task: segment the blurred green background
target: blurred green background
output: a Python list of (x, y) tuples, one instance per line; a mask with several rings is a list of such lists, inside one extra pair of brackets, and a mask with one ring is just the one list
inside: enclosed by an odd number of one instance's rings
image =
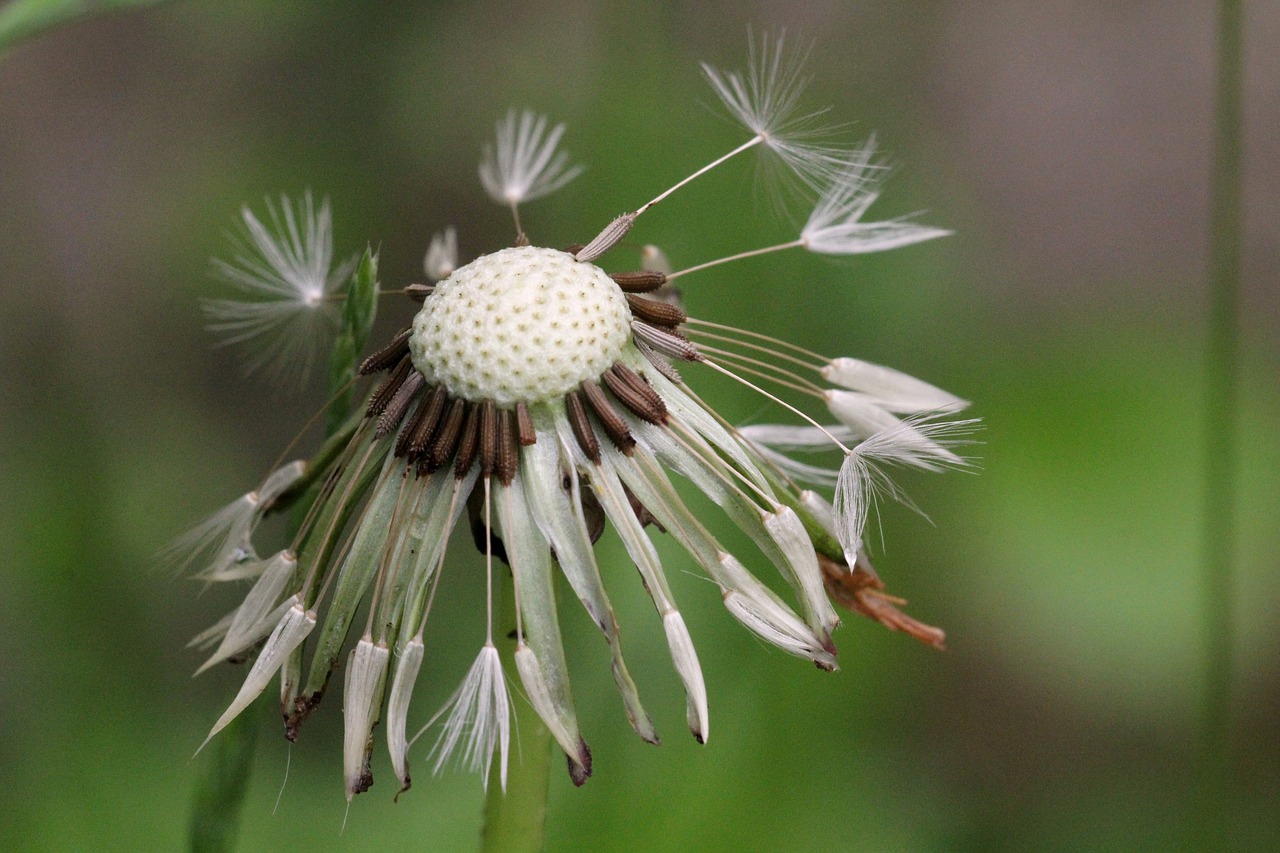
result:
[[(565, 190), (523, 210), (533, 241), (558, 246), (581, 240), (745, 137), (721, 115), (697, 65), (744, 66), (748, 25), (814, 39), (809, 98), (860, 137), (875, 131), (895, 165), (876, 218), (919, 210), (957, 236), (884, 255), (837, 261), (789, 253), (689, 277), (684, 294), (691, 313), (905, 369), (970, 399), (985, 422), (980, 473), (908, 478), (907, 488), (935, 524), (895, 506), (884, 511), (876, 567), (917, 616), (949, 630), (944, 655), (851, 615), (838, 635), (843, 671), (831, 676), (752, 641), (674, 548), (663, 551), (708, 676), (713, 734), (704, 748), (683, 737), (683, 701), (649, 604), (615, 545), (604, 556), (637, 679), (665, 739), (657, 750), (637, 740), (624, 722), (599, 641), (579, 609), (563, 608), (583, 731), (596, 753), (595, 776), (580, 791), (555, 773), (548, 817), (549, 850), (1166, 850), (1178, 842), (1188, 807), (1204, 634), (1197, 567), (1205, 435), (1201, 414), (1214, 39), (1212, 3), (571, 2), (413, 3), (195, 1), (83, 21), (22, 44), (0, 60), (0, 777), (0, 850), (181, 849), (200, 742), (239, 684), (231, 667), (191, 680), (200, 657), (183, 645), (230, 601), (152, 568), (150, 554), (196, 519), (249, 488), (323, 397), (318, 388), (285, 394), (240, 375), (240, 360), (202, 331), (198, 297), (216, 292), (209, 273), (242, 203), (309, 188), (332, 199), (339, 252), (381, 247), (381, 279), (391, 287), (417, 280), (430, 233), (456, 224), (465, 258), (508, 243), (509, 215), (482, 195), (475, 171), (480, 146), (508, 106), (532, 107), (570, 125), (563, 144), (589, 170)], [(1280, 7), (1252, 3), (1247, 32), (1245, 242), (1237, 668), (1232, 717), (1232, 848), (1280, 850), (1276, 551), (1280, 455), (1276, 273), (1280, 255)], [(397, 805), (381, 743), (371, 792), (356, 799), (343, 828), (339, 697), (330, 695), (293, 750), (266, 725), (246, 801), (240, 850), (473, 849), (482, 795), (478, 779), (450, 772), (430, 780), (420, 753), (418, 783)], [(719, 170), (647, 215), (633, 236), (662, 246), (678, 267), (789, 237), (745, 160)], [(415, 707), (424, 712), (447, 697), (477, 650), (483, 593), (474, 558), (457, 548)], [(738, 422), (777, 416), (716, 377), (690, 371), (690, 379)], [(378, 336), (410, 317), (410, 305), (385, 299)]]

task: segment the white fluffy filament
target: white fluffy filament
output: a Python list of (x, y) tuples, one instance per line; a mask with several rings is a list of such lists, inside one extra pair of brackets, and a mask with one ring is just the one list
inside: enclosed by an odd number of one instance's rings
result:
[(556, 150), (566, 127), (562, 124), (555, 125), (548, 133), (546, 117), (528, 110), (518, 112), (513, 108), (496, 126), (496, 146), (486, 145), (479, 172), (484, 189), (498, 203), (512, 206), (544, 196), (564, 186), (582, 172), (582, 166), (570, 166), (568, 153)]
[(222, 336), (222, 344), (245, 344), (248, 349), (247, 372), (265, 369), (274, 381), (303, 381), (337, 327), (339, 305), (330, 296), (349, 277), (353, 262), (346, 262), (333, 269), (332, 221), (328, 199), (316, 210), (309, 190), (297, 204), (281, 195), (279, 209), (268, 199), (269, 226), (257, 218), (247, 206), (241, 212), (248, 239), (240, 241), (232, 261), (214, 260), (215, 273), (241, 293), (239, 298), (206, 299), (202, 302), (209, 329)]
[(500, 780), (504, 792), (506, 785), (510, 734), (511, 712), (507, 686), (498, 652), (492, 643), (486, 643), (460, 686), (437, 715), (449, 712), (432, 753), (436, 758), (434, 772), (439, 774), (456, 750), (463, 744), (459, 760), (467, 771), (480, 773), (486, 790), (495, 749), (500, 752)]
[(747, 72), (724, 72), (704, 62), (702, 68), (710, 84), (733, 117), (754, 133), (756, 137), (805, 183), (817, 190), (839, 168), (845, 156), (818, 141), (829, 134), (832, 129), (818, 125), (817, 120), (826, 110), (804, 114), (798, 113), (799, 99), (809, 80), (803, 68), (808, 52), (791, 50), (783, 33), (771, 38), (767, 33), (750, 42)]
[(846, 456), (837, 476), (833, 505), (835, 531), (850, 566), (854, 565), (869, 513), (882, 495), (914, 508), (907, 496), (888, 474), (887, 467), (904, 466), (935, 472), (950, 468), (968, 467), (968, 461), (948, 448), (963, 442), (979, 425), (976, 419), (931, 422), (923, 418), (908, 418), (889, 428), (879, 431), (855, 446)]
[(873, 162), (875, 142), (873, 137), (852, 154), (840, 170), (829, 175), (827, 184), (801, 232), (800, 241), (807, 250), (815, 253), (845, 255), (884, 251), (950, 234), (948, 230), (918, 224), (902, 218), (878, 222), (860, 222), (861, 218), (879, 195), (878, 185), (883, 172)]

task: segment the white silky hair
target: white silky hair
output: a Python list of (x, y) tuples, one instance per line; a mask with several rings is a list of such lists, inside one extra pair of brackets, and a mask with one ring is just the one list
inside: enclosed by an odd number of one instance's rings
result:
[(917, 224), (904, 217), (877, 222), (859, 221), (879, 195), (878, 186), (884, 174), (883, 167), (874, 163), (875, 140), (873, 136), (850, 155), (840, 168), (826, 173), (827, 183), (801, 232), (800, 241), (808, 251), (823, 254), (847, 255), (884, 251), (951, 234), (949, 230)]
[(951, 468), (968, 468), (972, 462), (949, 449), (967, 442), (980, 423), (977, 418), (953, 421), (930, 420), (928, 414), (904, 419), (896, 425), (877, 432), (852, 448), (845, 458), (838, 472), (833, 503), (835, 532), (850, 566), (854, 565), (869, 514), (881, 497), (887, 497), (919, 511), (889, 473), (890, 467), (903, 466), (936, 472)]
[(221, 337), (221, 345), (245, 344), (247, 373), (262, 371), (280, 385), (303, 383), (337, 328), (341, 305), (330, 297), (348, 279), (355, 265), (352, 259), (333, 267), (332, 216), (328, 199), (324, 199), (317, 210), (309, 190), (297, 203), (282, 194), (278, 207), (267, 199), (268, 221), (263, 223), (246, 205), (241, 212), (246, 238), (239, 239), (232, 261), (214, 260), (215, 274), (238, 291), (238, 297), (202, 300), (208, 329)]
[(547, 131), (547, 118), (530, 110), (519, 111), (512, 109), (496, 125), (496, 145), (485, 145), (479, 173), (483, 186), (492, 199), (504, 205), (530, 201), (548, 194), (562, 187), (578, 176), (584, 170), (581, 165), (570, 166), (568, 153), (556, 150), (566, 126), (559, 123)]
[(783, 32), (773, 37), (764, 32), (758, 40), (750, 38), (747, 71), (722, 71), (707, 63), (701, 63), (704, 74), (719, 98), (734, 118), (757, 136), (763, 145), (778, 156), (810, 189), (817, 190), (828, 182), (833, 174), (839, 171), (845, 157), (838, 148), (822, 144), (820, 140), (831, 135), (832, 128), (819, 122), (826, 109), (803, 114), (800, 110), (800, 98), (809, 80), (803, 69), (808, 50), (796, 50), (788, 43)]
[(458, 267), (458, 255), (457, 232), (453, 226), (449, 226), (442, 232), (434, 234), (431, 239), (424, 257), (424, 272), (431, 281), (439, 281), (448, 277)]
[(252, 534), (266, 509), (304, 475), (307, 469), (306, 463), (298, 460), (286, 464), (271, 472), (257, 489), (242, 496), (214, 513), (161, 549), (156, 555), (158, 563), (177, 572), (185, 572), (197, 566), (203, 567), (194, 577), (210, 582), (237, 580), (259, 577), (268, 565), (259, 559), (251, 541)]
[(415, 736), (414, 741), (442, 714), (449, 712), (432, 753), (435, 757), (434, 773), (439, 774), (461, 745), (459, 761), (466, 771), (480, 773), (486, 791), (494, 752), (498, 750), (501, 787), (506, 789), (511, 723), (511, 707), (505, 676), (497, 649), (490, 643), (485, 643), (462, 683), (433, 719)]

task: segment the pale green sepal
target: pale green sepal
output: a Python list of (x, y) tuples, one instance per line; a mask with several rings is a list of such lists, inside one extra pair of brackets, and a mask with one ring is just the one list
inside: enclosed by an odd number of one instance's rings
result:
[(366, 343), (376, 315), (378, 292), (377, 270), (378, 255), (367, 247), (357, 266), (350, 284), (346, 290), (341, 327), (330, 357), (328, 386), (334, 398), (329, 408), (326, 433), (336, 432), (347, 418), (351, 407), (351, 387), (355, 378), (360, 355)]
[(393, 770), (401, 785), (401, 791), (407, 790), (411, 784), (407, 755), (409, 744), (407, 737), (407, 715), (413, 692), (424, 656), (425, 647), (421, 640), (415, 637), (408, 642), (399, 653), (387, 706), (387, 740)]
[(574, 454), (580, 469), (587, 474), (595, 494), (608, 518), (623, 541), (664, 623), (674, 665), (685, 686), (690, 727), (695, 737), (703, 742), (706, 732), (706, 694), (703, 678), (692, 643), (686, 631), (681, 635), (684, 625), (652, 542), (645, 533), (607, 456), (602, 456), (599, 464), (592, 464), (581, 451), (570, 433), (568, 423), (560, 423), (561, 440)]
[(514, 653), (517, 667), (531, 703), (568, 756), (587, 772), (590, 762), (585, 753), (573, 704), (558, 618), (549, 544), (536, 526), (524, 494), (523, 477), (517, 473), (510, 486), (501, 488), (497, 503), (499, 527), (511, 568), (527, 647), (521, 644)]
[(720, 567), (717, 578), (724, 586), (723, 600), (726, 607), (741, 623), (762, 639), (791, 654), (809, 659), (822, 668), (830, 671), (838, 668), (834, 655), (820, 637), (766, 587), (755, 579), (732, 555), (722, 552), (719, 559)]
[(215, 735), (251, 703), (264, 689), (289, 654), (305, 641), (317, 624), (316, 612), (304, 610), (300, 604), (296, 604), (288, 610), (264, 645), (233, 702), (215, 724), (200, 749)]
[(453, 530), (478, 479), (478, 467), (474, 466), (463, 480), (456, 480), (450, 471), (441, 471), (432, 476), (420, 501), (411, 523), (411, 535), (418, 535), (423, 547), (419, 549), (410, 572), (411, 577), (404, 592), (401, 616), (399, 645), (403, 645), (421, 629), (432, 581), (440, 567), (441, 558)]
[(835, 538), (836, 535), (833, 506), (820, 495), (812, 490), (803, 490), (798, 493), (797, 498), (802, 507), (807, 510), (814, 520), (828, 536)]
[(679, 612), (672, 610), (663, 617), (663, 625), (676, 669), (685, 685), (688, 696), (687, 711), (688, 725), (693, 736), (701, 743), (705, 743), (709, 733), (709, 725), (706, 690), (698, 658), (682, 616)]
[[(649, 743), (658, 743), (659, 739), (650, 718), (640, 702), (637, 689), (623, 659), (617, 622), (603, 585), (581, 509), (580, 486), (576, 470), (570, 465), (567, 471), (561, 465), (562, 452), (554, 423), (564, 418), (563, 412), (553, 413), (548, 406), (530, 407), (537, 433), (537, 443), (522, 449), (522, 465), (527, 503), (540, 530), (556, 552), (562, 572), (578, 597), (604, 635), (610, 647), (612, 671), (625, 705), (629, 721), (638, 734)], [(567, 496), (562, 487), (563, 472), (569, 474), (570, 490)]]
[(407, 593), (414, 580), (414, 567), (426, 544), (423, 539), (427, 525), (423, 521), (423, 499), (431, 489), (431, 479), (409, 476), (407, 486), (397, 506), (390, 531), (394, 541), (388, 543), (388, 553), (383, 557), (384, 575), (378, 580), (377, 607), (374, 623), (374, 635), (381, 640), (396, 636), (404, 607)]
[(764, 525), (786, 557), (794, 576), (803, 611), (807, 614), (815, 614), (825, 634), (829, 635), (840, 621), (826, 594), (825, 589), (813, 544), (802, 522), (794, 510), (784, 505), (779, 505), (775, 512), (764, 515)]
[(388, 528), (400, 497), (405, 477), (399, 474), (405, 463), (388, 453), (378, 484), (359, 521), (339, 570), (325, 622), (319, 635), (304, 694), (313, 695), (322, 692), (337, 661), (352, 619), (370, 582), (381, 563), (388, 536)]
[(344, 771), (345, 791), (348, 802), (358, 793), (365, 791), (372, 783), (372, 776), (369, 766), (372, 749), (372, 728), (377, 719), (382, 697), (382, 690), (390, 655), (388, 647), (383, 643), (375, 643), (367, 636), (359, 641), (349, 655), (344, 685)]
[(835, 668), (834, 657), (823, 647), (820, 639), (777, 595), (754, 576), (736, 559), (726, 552), (683, 502), (656, 460), (647, 449), (637, 445), (629, 458), (611, 447), (602, 448), (630, 490), (671, 536), (677, 540), (704, 568), (721, 588), (725, 605), (742, 624), (762, 639), (790, 653), (810, 659), (824, 668)]
[(815, 609), (810, 595), (806, 593), (805, 584), (792, 562), (764, 523), (767, 512), (739, 491), (729, 486), (724, 478), (733, 476), (727, 472), (714, 468), (704, 456), (689, 451), (664, 429), (633, 419), (631, 425), (633, 436), (668, 467), (686, 477), (726, 512), (736, 526), (749, 536), (760, 550), (774, 565), (796, 594), (804, 619), (815, 632), (826, 632), (825, 615), (821, 609)]
[(558, 698), (553, 696), (544, 668), (533, 650), (527, 644), (519, 643), (514, 653), (514, 660), (529, 703), (542, 720), (565, 753), (585, 773), (590, 773), (590, 759), (577, 727), (572, 708), (565, 709)]
[(280, 708), (282, 716), (287, 719), (295, 710), (295, 705), (302, 679), (303, 647), (299, 645), (287, 656), (281, 667), (280, 674)]
[(283, 615), (279, 608), (280, 599), (292, 578), (297, 565), (296, 556), (289, 550), (279, 552), (267, 561), (266, 567), (237, 610), (215, 653), (197, 670), (197, 674), (252, 647), (256, 642), (269, 633)]
[(296, 460), (282, 466), (271, 473), (257, 491), (257, 497), (261, 507), (265, 510), (281, 495), (294, 486), (307, 472), (307, 462), (300, 460)]
[(366, 427), (358, 430), (353, 437), (351, 445), (343, 454), (335, 483), (316, 484), (318, 511), (298, 549), (299, 576), (311, 582), (303, 591), (306, 603), (312, 605), (318, 590), (333, 567), (331, 561), (341, 539), (342, 532), (374, 482), (383, 465), (373, 459), (376, 448), (373, 429)]

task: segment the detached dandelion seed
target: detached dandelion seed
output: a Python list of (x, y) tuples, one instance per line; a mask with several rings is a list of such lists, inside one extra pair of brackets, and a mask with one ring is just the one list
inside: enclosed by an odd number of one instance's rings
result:
[[(576, 785), (592, 774), (592, 760), (573, 701), (558, 608), (556, 585), (565, 584), (600, 632), (627, 721), (641, 739), (657, 744), (660, 738), (627, 665), (611, 594), (647, 592), (683, 691), (687, 725), (696, 741), (708, 740), (711, 704), (695, 641), (652, 539), (657, 531), (673, 538), (717, 589), (728, 613), (763, 642), (829, 671), (838, 668), (832, 633), (840, 621), (831, 601), (938, 646), (942, 633), (902, 615), (865, 558), (863, 531), (876, 497), (905, 498), (889, 474), (899, 466), (934, 472), (967, 464), (956, 452), (978, 422), (954, 417), (967, 401), (891, 368), (851, 358), (824, 356), (767, 335), (687, 316), (670, 282), (712, 266), (786, 248), (845, 255), (890, 249), (947, 233), (905, 221), (863, 222), (878, 191), (872, 144), (839, 153), (792, 136), (804, 79), (778, 39), (764, 38), (746, 75), (705, 69), (712, 86), (755, 137), (611, 223), (574, 253), (531, 243), (519, 219), (519, 205), (564, 186), (581, 172), (558, 147), (565, 128), (527, 111), (507, 113), (479, 169), (484, 189), (512, 213), (517, 243), (460, 264), (453, 228), (432, 239), (424, 270), (435, 284), (408, 290), (422, 305), (401, 332), (363, 362), (359, 373), (380, 378), (338, 442), (308, 464), (287, 465), (181, 542), (170, 558), (209, 582), (254, 581), (244, 603), (197, 639), (216, 663), (265, 642), (244, 684), (211, 737), (281, 673), (281, 710), (291, 739), (321, 701), (358, 612), (367, 612), (363, 634), (346, 657), (344, 776), (348, 799), (373, 783), (373, 729), (385, 705), (387, 748), (402, 791), (410, 786), (408, 725), (418, 675), (438, 669), (424, 638), (454, 527), (467, 511), (486, 559), (485, 641), (462, 683), (431, 722), (444, 718), (431, 757), (438, 772), (454, 759), (486, 779), (495, 759), (505, 788), (512, 709), (506, 673), (493, 641), (494, 574), (509, 570), (516, 599), (514, 678), (565, 754)], [(611, 273), (597, 265), (645, 211), (708, 170), (757, 145), (767, 146), (819, 193), (813, 213), (799, 235), (773, 246), (697, 263), (675, 272), (660, 249), (645, 245), (639, 271)], [(297, 211), (285, 204), (284, 242), (269, 240), (257, 220), (245, 214), (263, 262), (237, 261), (241, 280), (298, 308), (303, 278), (323, 296), (331, 293), (327, 204), (315, 215), (308, 196)], [(774, 403), (792, 423), (734, 428), (693, 390), (703, 369), (732, 377)], [(314, 495), (290, 548), (265, 561), (256, 555), (250, 538), (263, 513), (303, 494)], [(597, 562), (593, 546), (607, 524), (615, 530), (644, 582)], [(673, 473), (721, 508), (721, 519), (692, 511), (676, 489)], [(750, 554), (732, 554), (711, 530), (720, 523), (738, 528), (754, 543)], [(831, 468), (807, 455), (832, 450), (842, 461)], [(288, 337), (284, 328), (258, 323), (255, 335)], [(790, 595), (779, 595), (762, 577), (774, 571)], [(807, 488), (831, 489), (830, 501)]]
[(458, 250), (456, 229), (451, 226), (441, 233), (436, 234), (432, 237), (424, 259), (424, 271), (429, 279), (434, 282), (447, 278), (456, 268), (458, 264)]
[(723, 71), (707, 63), (701, 65), (706, 78), (732, 117), (756, 135), (742, 147), (760, 145), (776, 156), (804, 183), (816, 188), (827, 182), (831, 175), (841, 169), (847, 156), (843, 150), (826, 142), (835, 130), (823, 120), (829, 109), (802, 112), (801, 99), (809, 78), (804, 69), (807, 51), (796, 51), (782, 32), (775, 36), (765, 33), (757, 40), (751, 38), (747, 71)]
[(279, 384), (302, 383), (336, 331), (340, 307), (333, 297), (350, 276), (355, 264), (351, 260), (333, 267), (332, 222), (328, 198), (316, 210), (309, 190), (297, 204), (282, 194), (278, 207), (267, 199), (268, 220), (265, 224), (247, 206), (241, 210), (245, 236), (236, 239), (237, 250), (231, 261), (214, 261), (215, 274), (239, 292), (239, 298), (206, 299), (203, 306), (210, 330), (220, 336), (223, 344), (243, 344), (247, 352), (246, 371), (262, 371)]
[(523, 235), (517, 207), (523, 202), (531, 201), (560, 189), (581, 173), (582, 166), (570, 166), (568, 154), (557, 149), (566, 126), (560, 123), (547, 132), (547, 118), (528, 110), (518, 112), (513, 109), (496, 126), (496, 145), (486, 147), (478, 172), (489, 197), (511, 208), (518, 235)]

